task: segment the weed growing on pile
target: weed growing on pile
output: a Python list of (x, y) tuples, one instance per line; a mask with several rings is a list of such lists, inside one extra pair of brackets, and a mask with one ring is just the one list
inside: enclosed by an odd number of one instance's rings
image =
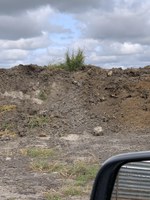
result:
[(82, 69), (84, 66), (84, 62), (85, 58), (83, 50), (79, 49), (78, 50), (75, 54), (74, 50), (70, 56), (69, 50), (66, 54), (65, 57), (65, 62), (64, 64), (66, 69), (70, 71), (77, 71), (75, 70)]
[(72, 51), (71, 55), (69, 51), (66, 52), (65, 57), (65, 61), (63, 63), (55, 64), (50, 64), (47, 66), (49, 70), (50, 69), (64, 69), (68, 71), (75, 71), (83, 69), (85, 65), (84, 64), (85, 60), (85, 56), (83, 50), (80, 49), (80, 48), (76, 51), (78, 52)]

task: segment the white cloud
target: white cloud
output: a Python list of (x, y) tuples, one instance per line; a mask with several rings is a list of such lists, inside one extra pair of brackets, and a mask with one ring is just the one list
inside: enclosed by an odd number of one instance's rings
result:
[(92, 53), (91, 55), (91, 59), (96, 63), (103, 63), (101, 64), (108, 63), (115, 63), (117, 61), (117, 57), (114, 55), (109, 56), (105, 56), (97, 55), (96, 53)]
[(71, 46), (73, 48), (71, 49), (76, 49), (81, 48), (86, 51), (88, 51), (95, 50), (98, 46), (100, 44), (99, 41), (91, 38), (87, 39), (89, 38), (85, 39), (79, 39), (74, 41)]
[[(0, 16), (0, 66), (14, 65), (22, 63), (24, 64), (31, 63), (44, 64), (48, 64), (48, 57), (50, 57), (47, 49), (54, 46), (56, 42), (55, 38), (54, 38), (53, 34), (70, 34), (71, 32), (70, 30), (65, 28), (61, 25), (54, 24), (52, 20), (58, 13), (53, 10), (48, 6), (46, 7), (41, 7), (37, 9), (33, 10), (28, 10), (18, 15), (20, 16), (15, 15), (4, 15)], [(59, 52), (58, 50), (57, 55), (58, 57)], [(44, 55), (45, 52), (45, 57)]]
[(4, 60), (2, 61), (6, 60), (5, 61), (9, 60), (10, 62), (10, 60), (13, 61), (19, 59), (20, 60), (25, 59), (28, 55), (28, 51), (22, 50), (18, 49), (20, 50), (12, 49), (14, 50), (4, 50), (0, 52), (0, 60)]
[(82, 21), (83, 23), (83, 28), (84, 26), (83, 33), (85, 37), (87, 37), (102, 40), (108, 40), (122, 42), (126, 42), (143, 43), (144, 41), (145, 40), (150, 43), (150, 39), (149, 35), (150, 29), (150, 24), (148, 16), (150, 13), (150, 11), (144, 11), (144, 12), (140, 10), (135, 11), (129, 10), (122, 8), (117, 8), (112, 12), (106, 12), (102, 13), (98, 10), (94, 10), (92, 11), (78, 16), (78, 19)]
[(121, 51), (122, 54), (137, 54), (142, 52), (142, 50), (143, 50), (141, 45), (139, 44), (133, 44), (125, 42), (121, 47), (120, 51)]
[[(105, 0), (86, 0), (86, 2), (85, 4), (85, 0), (74, 0), (70, 1), (66, 0), (57, 1), (53, 0), (27, 0), (23, 1), (17, 0), (1, 0), (0, 3), (0, 13), (6, 13), (15, 14), (19, 12), (23, 12), (27, 10), (31, 10), (39, 8), (38, 7), (50, 5), (54, 8), (59, 10), (62, 12), (68, 12), (72, 13), (73, 12), (78, 13), (83, 11), (88, 10), (92, 8), (96, 8), (100, 6), (100, 5), (107, 8), (109, 6), (106, 2)], [(113, 2), (115, 0), (110, 0), (110, 2)]]
[(28, 0), (24, 1), (16, 0), (7, 0), (3, 1), (0, 1), (0, 65), (10, 65), (22, 63), (34, 63), (42, 65), (47, 64), (50, 62), (55, 63), (63, 60), (66, 49), (76, 49), (81, 48), (84, 50), (86, 57), (86, 62), (89, 63), (104, 66), (118, 66), (145, 65), (150, 62), (149, 58), (150, 46), (150, 22), (149, 18), (150, 12), (150, 0), (107, 0), (85, 0), (74, 0), (70, 1), (64, 0), (59, 1), (49, 0)]
[(13, 16), (7, 15), (1, 15), (0, 18), (0, 39), (9, 40), (16, 40), (24, 38), (31, 38), (40, 36), (44, 33), (42, 32), (57, 33), (66, 33), (70, 31), (71, 30), (66, 29), (62, 26), (54, 24), (49, 20), (57, 14), (57, 13), (53, 12), (55, 11), (51, 9), (50, 6), (46, 6), (48, 7), (42, 7), (38, 9), (29, 11), (26, 11), (26, 12), (19, 15), (11, 15)]
[(1, 50), (6, 49), (18, 49), (31, 50), (39, 48), (43, 48), (48, 47), (51, 43), (50, 39), (49, 38), (48, 33), (45, 33), (43, 32), (42, 36), (31, 38), (24, 39), (24, 38), (16, 40), (0, 40), (0, 48)]
[(114, 54), (119, 56), (122, 55), (126, 56), (133, 54), (138, 54), (143, 53), (144, 46), (143, 48), (143, 46), (139, 44), (135, 44), (130, 42), (126, 42), (122, 43), (113, 41), (103, 41), (102, 44), (103, 50), (103, 54), (111, 55)]

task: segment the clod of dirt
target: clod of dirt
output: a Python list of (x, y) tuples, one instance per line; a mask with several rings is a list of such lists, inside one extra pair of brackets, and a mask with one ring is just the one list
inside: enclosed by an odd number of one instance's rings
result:
[(107, 74), (108, 77), (111, 77), (113, 75), (113, 71), (111, 69)]
[(100, 126), (98, 126), (94, 128), (93, 131), (93, 135), (96, 136), (100, 136), (104, 135), (104, 132), (102, 127)]

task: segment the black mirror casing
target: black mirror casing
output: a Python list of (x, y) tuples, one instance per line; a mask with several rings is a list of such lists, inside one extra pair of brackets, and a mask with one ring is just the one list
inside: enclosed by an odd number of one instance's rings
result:
[(105, 162), (100, 170), (97, 175), (93, 186), (93, 190), (92, 191), (90, 200), (110, 200), (111, 198), (111, 196), (115, 182), (118, 172), (122, 165), (123, 165), (130, 162), (134, 162), (145, 161), (150, 160), (150, 151), (146, 151), (144, 152), (130, 153), (122, 154), (112, 157)]

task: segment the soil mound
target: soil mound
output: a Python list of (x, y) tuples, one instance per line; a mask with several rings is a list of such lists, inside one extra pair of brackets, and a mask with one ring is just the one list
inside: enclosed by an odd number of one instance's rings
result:
[(97, 135), (102, 134), (110, 134), (114, 132), (120, 132), (127, 133), (131, 131), (148, 132), (150, 125), (150, 69), (149, 67), (137, 69), (128, 69), (124, 70), (120, 69), (114, 69), (108, 70), (92, 66), (88, 66), (82, 70), (74, 72), (70, 72), (60, 69), (49, 69), (46, 67), (40, 67), (36, 65), (20, 65), (10, 69), (0, 69), (0, 131), (3, 132), (7, 131), (15, 133), (21, 136), (29, 134), (64, 136), (70, 134), (82, 134), (86, 132), (91, 134), (95, 134), (95, 128), (99, 127), (100, 131), (96, 133)]

